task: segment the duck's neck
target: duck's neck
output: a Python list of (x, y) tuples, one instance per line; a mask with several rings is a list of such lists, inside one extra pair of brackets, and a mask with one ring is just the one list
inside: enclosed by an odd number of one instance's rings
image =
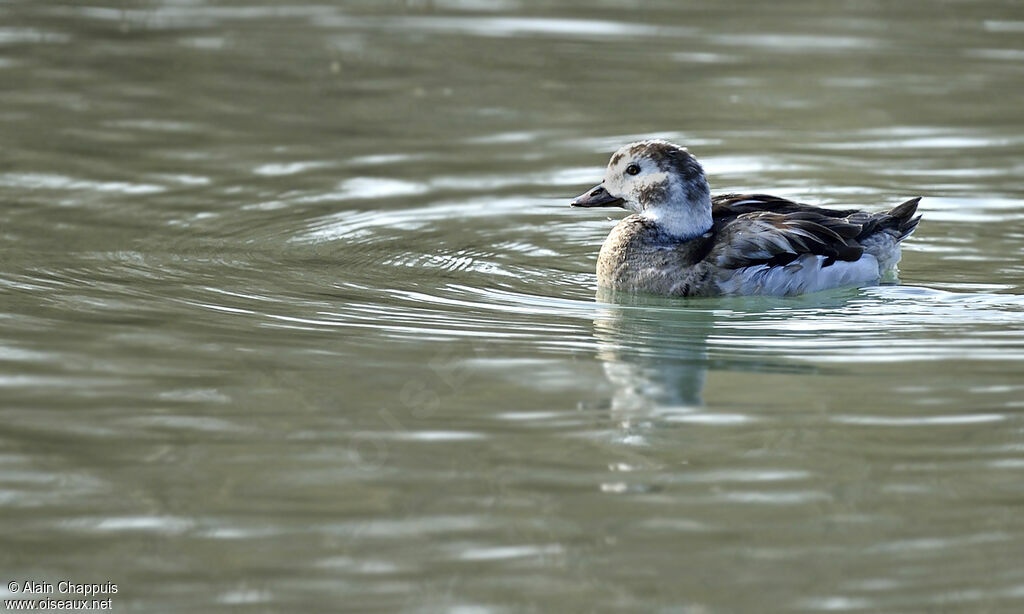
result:
[(703, 194), (696, 202), (689, 201), (670, 203), (645, 209), (640, 215), (656, 225), (667, 234), (679, 240), (689, 240), (700, 236), (711, 230), (713, 224), (710, 197)]

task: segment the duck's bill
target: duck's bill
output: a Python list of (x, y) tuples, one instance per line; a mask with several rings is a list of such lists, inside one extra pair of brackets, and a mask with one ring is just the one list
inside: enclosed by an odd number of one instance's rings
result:
[(571, 207), (617, 207), (623, 205), (623, 199), (611, 196), (608, 192), (602, 185), (597, 185), (574, 199), (570, 204)]

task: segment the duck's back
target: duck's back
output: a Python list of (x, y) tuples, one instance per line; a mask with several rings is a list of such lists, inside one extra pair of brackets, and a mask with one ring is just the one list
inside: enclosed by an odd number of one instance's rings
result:
[(767, 212), (779, 214), (810, 213), (829, 218), (844, 218), (863, 212), (856, 209), (835, 210), (796, 202), (780, 197), (764, 194), (741, 194), (732, 193), (712, 196), (712, 214), (715, 221), (730, 221), (741, 215), (749, 213)]

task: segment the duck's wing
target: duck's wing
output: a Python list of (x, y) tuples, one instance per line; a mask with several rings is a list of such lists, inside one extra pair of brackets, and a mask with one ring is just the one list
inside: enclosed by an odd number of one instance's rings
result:
[(862, 225), (841, 217), (821, 213), (811, 210), (802, 209), (788, 214), (763, 211), (744, 213), (728, 219), (716, 220), (712, 249), (707, 257), (721, 269), (735, 269), (757, 265), (783, 266), (792, 262), (802, 255), (809, 254), (824, 256), (823, 267), (838, 261), (857, 261), (863, 253), (863, 248), (855, 241), (862, 230)]
[(855, 209), (841, 210), (827, 209), (797, 202), (775, 196), (764, 194), (739, 194), (731, 193), (714, 196), (712, 200), (712, 211), (713, 219), (725, 222), (744, 214), (760, 212), (767, 212), (781, 214), (804, 213), (812, 213), (823, 217), (844, 218), (859, 212)]

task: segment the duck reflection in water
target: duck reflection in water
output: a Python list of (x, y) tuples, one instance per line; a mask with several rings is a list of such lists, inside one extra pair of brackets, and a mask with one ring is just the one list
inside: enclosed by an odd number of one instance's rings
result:
[(668, 409), (678, 411), (703, 405), (703, 393), (708, 367), (707, 341), (714, 324), (714, 310), (697, 305), (684, 306), (677, 300), (631, 294), (601, 287), (598, 291), (599, 314), (594, 321), (594, 334), (598, 344), (598, 354), (607, 377), (614, 388), (611, 404), (612, 411), (639, 414)]
[[(732, 297), (716, 299), (684, 299), (650, 296), (599, 288), (596, 298), (600, 310), (594, 320), (594, 334), (605, 374), (614, 389), (609, 406), (623, 418), (693, 413), (703, 406), (707, 373), (712, 368), (735, 372), (818, 373), (820, 367), (795, 358), (797, 351), (791, 356), (759, 352), (755, 348), (768, 345), (775, 346), (789, 334), (790, 323), (802, 313), (822, 313), (845, 309), (861, 295), (857, 289), (839, 289), (795, 297)], [(709, 357), (709, 339), (713, 335), (722, 341)], [(762, 324), (755, 329), (742, 325), (752, 319)]]

